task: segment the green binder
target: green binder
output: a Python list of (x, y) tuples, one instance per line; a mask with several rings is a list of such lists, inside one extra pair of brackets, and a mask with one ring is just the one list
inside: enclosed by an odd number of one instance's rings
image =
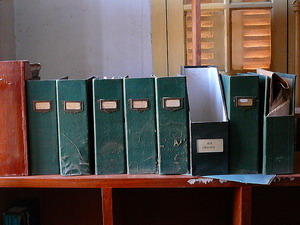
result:
[[(293, 173), (294, 169), (295, 134), (295, 119), (294, 115), (295, 101), (295, 90), (296, 76), (291, 74), (273, 73), (283, 79), (283, 82), (287, 83), (288, 88), (285, 89), (285, 93), (290, 100), (286, 108), (284, 103), (278, 107), (279, 111), (273, 113), (274, 111), (271, 106), (271, 101), (274, 100), (279, 93), (276, 89), (276, 82), (272, 81), (272, 76), (265, 76), (265, 101), (264, 116), (263, 139), (263, 174), (280, 174)], [(287, 109), (286, 113), (282, 113), (283, 107)], [(259, 70), (264, 74), (264, 70)], [(274, 89), (272, 91), (272, 84)]]
[(127, 173), (134, 174), (157, 173), (157, 142), (156, 138), (155, 95), (154, 78), (124, 78), (124, 99), (125, 121), (126, 150), (127, 160)]
[(166, 77), (156, 78), (156, 109), (157, 129), (158, 151), (159, 173), (162, 174), (189, 174), (189, 129), (188, 106), (186, 83), (186, 78), (182, 76), (183, 77)]
[(243, 174), (260, 173), (259, 145), (259, 102), (259, 77), (254, 75), (244, 76), (236, 76), (222, 75), (228, 117), (230, 121), (229, 126), (229, 140), (230, 152), (229, 165), (230, 173), (237, 174)]
[(93, 166), (92, 151), (93, 136), (92, 127), (92, 108), (92, 78), (85, 80), (73, 80), (61, 79), (56, 81), (57, 89), (58, 128), (59, 146), (60, 170), (61, 175), (87, 175), (92, 173)]
[(55, 174), (59, 174), (58, 138), (57, 127), (57, 118), (56, 95), (56, 85), (55, 80), (27, 80), (26, 84), (27, 111), (28, 127), (29, 160), (30, 172), (32, 175)]
[(125, 148), (124, 120), (123, 93), (123, 79), (93, 79), (93, 101), (94, 123), (95, 147), (94, 149), (95, 153), (95, 174), (119, 174), (126, 173)]

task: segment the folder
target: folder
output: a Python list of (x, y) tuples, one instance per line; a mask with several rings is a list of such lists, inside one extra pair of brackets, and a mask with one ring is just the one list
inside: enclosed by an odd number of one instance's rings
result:
[(95, 153), (95, 174), (119, 174), (126, 173), (126, 168), (124, 122), (123, 90), (123, 79), (93, 79), (93, 101), (94, 123), (95, 147), (94, 149)]
[(191, 136), (192, 158), (192, 175), (207, 175), (228, 174), (228, 120), (223, 90), (220, 76), (217, 67), (211, 66), (184, 66), (182, 69), (181, 74), (186, 76), (187, 80), (188, 95), (189, 101), (191, 125)]
[(20, 199), (15, 202), (12, 207), (11, 207), (6, 211), (3, 214), (3, 219), (4, 225), (40, 225), (39, 207), (39, 203), (37, 199)]
[(59, 164), (58, 147), (57, 118), (56, 95), (56, 80), (28, 80), (26, 83), (27, 98), (28, 138), (29, 150), (30, 174), (34, 175), (55, 174), (59, 174)]
[(28, 210), (26, 207), (22, 207), (18, 206), (19, 207), (12, 207), (5, 212), (3, 214), (4, 225), (29, 225), (27, 222), (28, 218), (29, 220), (29, 215)]
[(157, 173), (157, 150), (156, 127), (155, 91), (154, 78), (124, 78), (124, 99), (125, 121), (126, 152), (127, 158), (127, 173), (134, 174)]
[(60, 171), (61, 175), (90, 175), (93, 171), (93, 159), (92, 155), (93, 133), (92, 127), (93, 121), (92, 116), (92, 78), (84, 80), (74, 80), (62, 79), (56, 80), (57, 96), (58, 123), (59, 151)]
[(275, 73), (261, 69), (256, 72), (261, 75), (265, 76), (265, 101), (264, 116), (263, 139), (263, 174), (280, 174), (293, 173), (294, 169), (295, 134), (295, 119), (294, 115), (295, 101), (295, 90), (296, 76), (291, 74)]
[(259, 114), (260, 110), (259, 97), (259, 77), (252, 75), (243, 75), (237, 76), (221, 75), (223, 84), (229, 121), (229, 142), (230, 150), (229, 165), (230, 173), (237, 174), (243, 174), (260, 173), (260, 162), (259, 155), (260, 151), (259, 130), (260, 118)]
[(159, 173), (162, 174), (188, 174), (190, 169), (189, 162), (190, 155), (189, 150), (189, 123), (188, 104), (186, 84), (186, 79), (183, 75), (182, 77), (164, 77), (156, 78), (156, 109), (157, 129), (158, 151)]
[(31, 79), (32, 75), (29, 62), (27, 61), (0, 61), (0, 93), (1, 99), (0, 118), (0, 159), (1, 157), (0, 166), (0, 176), (7, 176), (28, 175), (28, 155), (27, 138), (26, 99), (25, 80)]

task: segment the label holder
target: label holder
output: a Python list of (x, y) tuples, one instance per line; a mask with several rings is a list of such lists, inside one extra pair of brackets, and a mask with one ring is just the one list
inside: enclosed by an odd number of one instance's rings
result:
[(163, 97), (162, 100), (162, 108), (166, 110), (175, 111), (183, 108), (183, 98), (177, 97)]
[(51, 100), (49, 101), (45, 100), (47, 101), (41, 100), (34, 100), (32, 101), (33, 111), (40, 113), (45, 113), (49, 112), (53, 110), (53, 101)]
[(235, 96), (237, 97), (233, 97), (233, 100), (235, 107), (242, 108), (246, 109), (253, 108), (256, 106), (256, 102), (258, 102), (258, 99), (256, 97), (250, 96)]
[(133, 110), (138, 112), (142, 112), (150, 109), (150, 99), (129, 99), (130, 108)]
[(79, 113), (84, 111), (84, 101), (63, 101), (64, 111), (67, 112), (74, 114)]
[(119, 100), (107, 99), (100, 99), (99, 101), (98, 99), (99, 109), (101, 111), (105, 111), (103, 112), (110, 113), (115, 112), (119, 110)]

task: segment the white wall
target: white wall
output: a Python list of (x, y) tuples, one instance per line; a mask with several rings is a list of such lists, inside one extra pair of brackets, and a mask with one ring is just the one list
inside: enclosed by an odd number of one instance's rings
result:
[(16, 52), (15, 45), (14, 21), (14, 17), (13, 0), (0, 0), (0, 60), (6, 60), (15, 59)]
[(150, 76), (152, 72), (151, 27), (150, 0), (51, 0), (14, 0), (15, 16), (16, 48), (16, 53), (17, 59), (28, 59), (32, 62), (40, 62), (42, 65), (41, 78), (58, 78), (65, 75), (75, 78), (86, 77), (92, 75), (107, 76), (122, 75), (126, 74), (137, 77)]

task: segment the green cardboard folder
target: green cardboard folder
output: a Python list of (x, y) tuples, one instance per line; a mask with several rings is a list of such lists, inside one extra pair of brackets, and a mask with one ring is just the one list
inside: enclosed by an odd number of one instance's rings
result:
[(56, 81), (57, 89), (58, 128), (59, 146), (60, 171), (61, 175), (87, 175), (92, 173), (93, 165), (92, 160), (92, 153), (93, 133), (91, 129), (93, 124), (92, 117), (92, 78), (85, 80), (73, 80), (61, 79)]
[(34, 175), (55, 174), (59, 174), (59, 167), (58, 144), (57, 121), (56, 92), (56, 85), (55, 80), (27, 80), (26, 84), (27, 111), (28, 127), (29, 160), (30, 174)]
[(186, 84), (186, 78), (182, 76), (183, 77), (166, 77), (156, 78), (156, 109), (157, 129), (158, 151), (159, 173), (162, 174), (189, 174), (189, 159), (190, 155), (189, 150), (189, 131), (188, 104)]
[(126, 152), (127, 158), (127, 173), (134, 174), (157, 173), (157, 142), (156, 138), (155, 93), (154, 78), (124, 78), (124, 99), (125, 121)]
[(209, 66), (186, 66), (182, 68), (181, 74), (187, 76), (187, 84), (190, 113), (191, 127), (192, 175), (209, 175), (228, 174), (228, 121), (223, 90), (220, 76), (217, 67)]
[(243, 174), (260, 173), (259, 145), (259, 118), (260, 120), (259, 111), (260, 113), (259, 104), (259, 77), (254, 75), (242, 76), (236, 76), (222, 75), (223, 86), (226, 100), (226, 104), (228, 115), (230, 121), (229, 126), (229, 144), (230, 148), (229, 159), (230, 164), (229, 165), (230, 173), (237, 174)]
[(95, 174), (119, 174), (126, 173), (125, 147), (124, 120), (123, 91), (123, 79), (93, 79), (93, 103), (94, 121), (95, 149), (94, 147), (95, 155)]
[[(295, 89), (296, 75), (277, 73), (261, 70), (260, 70), (257, 73), (265, 75), (265, 101), (264, 116), (263, 139), (263, 165), (262, 172), (265, 174), (280, 174), (293, 173), (294, 169), (295, 134), (295, 119), (294, 115), (295, 101)], [(276, 99), (281, 97), (286, 98), (280, 104), (276, 105)], [(275, 77), (277, 76), (284, 80), (281, 82)], [(283, 96), (279, 93), (283, 90)]]
[(6, 225), (40, 225), (39, 204), (38, 200), (34, 199), (20, 199), (15, 202), (13, 206), (3, 213), (3, 224)]

